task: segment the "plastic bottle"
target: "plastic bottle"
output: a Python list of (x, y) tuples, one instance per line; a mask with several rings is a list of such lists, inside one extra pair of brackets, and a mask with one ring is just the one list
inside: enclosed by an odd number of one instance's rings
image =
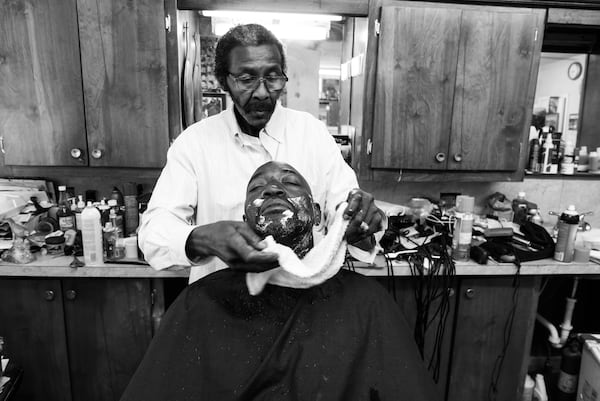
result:
[(124, 188), (125, 192), (124, 196), (125, 210), (125, 233), (127, 237), (135, 234), (137, 230), (139, 223), (139, 207), (137, 197), (137, 188), (136, 183), (126, 183)]
[(512, 201), (513, 217), (513, 222), (520, 225), (524, 223), (527, 219), (527, 215), (529, 208), (530, 210), (529, 203), (524, 196), (526, 196), (525, 192), (520, 191), (522, 192), (518, 192), (517, 197)]
[(104, 257), (107, 259), (114, 259), (114, 251), (116, 243), (117, 238), (116, 231), (111, 222), (107, 222), (103, 229), (103, 239)]
[(472, 231), (474, 216), (473, 217), (474, 205), (474, 197), (463, 195), (459, 195), (456, 199), (456, 211), (455, 215), (456, 219), (454, 226), (454, 230), (452, 242), (452, 259), (465, 261), (469, 259), (472, 236)]
[(530, 141), (530, 151), (528, 167), (529, 171), (533, 173), (537, 173), (540, 169), (539, 165), (540, 149), (540, 143), (539, 138), (535, 138)]
[(66, 191), (66, 186), (59, 186), (59, 198), (58, 205), (57, 218), (59, 226), (59, 229), (65, 232), (70, 229), (76, 229), (76, 225), (75, 214), (72, 212)]
[(91, 201), (88, 201), (86, 206), (82, 213), (82, 237), (84, 257), (84, 261), (87, 266), (95, 266), (103, 264), (103, 247), (102, 228), (100, 220), (100, 212), (93, 206)]
[(117, 233), (118, 238), (124, 238), (124, 221), (123, 214), (117, 203), (116, 199), (108, 199), (109, 213), (109, 220), (115, 228)]
[(569, 205), (567, 209), (561, 215), (558, 221), (557, 228), (558, 228), (557, 239), (554, 256), (555, 260), (563, 262), (571, 262), (573, 259), (575, 242), (580, 218), (579, 214), (575, 209), (575, 205)]
[(576, 396), (581, 359), (581, 351), (579, 342), (575, 340), (569, 343), (563, 347), (559, 375), (557, 385), (556, 401), (576, 401)]
[(579, 158), (577, 170), (579, 172), (587, 172), (588, 170), (588, 159), (589, 157), (587, 151), (587, 146), (581, 146), (579, 153)]
[(543, 375), (538, 373), (535, 377), (535, 385), (533, 391), (533, 400), (536, 401), (548, 401), (548, 396), (544, 379)]
[(546, 136), (543, 146), (542, 155), (542, 165), (541, 172), (545, 174), (552, 174), (557, 172), (553, 170), (553, 163), (552, 165), (553, 157), (553, 150), (554, 146), (552, 140), (551, 134), (549, 132)]
[(600, 173), (600, 159), (598, 153), (595, 151), (593, 151), (589, 153), (588, 162), (588, 172), (591, 173)]
[(79, 231), (81, 231), (82, 223), (81, 218), (81, 214), (86, 205), (84, 201), (83, 202), (83, 197), (82, 195), (78, 195), (77, 207), (75, 211), (76, 224), (78, 232)]
[(570, 175), (574, 174), (575, 170), (574, 153), (574, 145), (568, 141), (565, 143), (565, 147), (562, 159), (560, 165), (560, 174)]
[(124, 206), (124, 198), (122, 192), (115, 186), (112, 191), (111, 194), (110, 199), (113, 199), (117, 201), (117, 205), (120, 207)]
[(101, 199), (99, 206), (98, 204), (98, 209), (101, 215), (101, 221), (103, 227), (108, 220), (109, 222), (109, 216), (110, 206), (108, 206), (105, 199)]
[(532, 401), (533, 395), (533, 390), (535, 385), (535, 381), (533, 380), (529, 374), (526, 374), (525, 382), (521, 400), (524, 401)]

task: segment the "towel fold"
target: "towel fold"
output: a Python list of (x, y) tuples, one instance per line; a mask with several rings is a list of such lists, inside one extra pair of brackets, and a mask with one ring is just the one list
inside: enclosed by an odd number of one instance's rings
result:
[(344, 235), (350, 221), (343, 218), (343, 213), (348, 203), (344, 202), (337, 209), (336, 214), (326, 236), (317, 244), (300, 260), (290, 247), (279, 244), (270, 235), (265, 239), (267, 246), (262, 252), (270, 252), (278, 254), (279, 267), (261, 273), (247, 273), (246, 278), (247, 287), (251, 295), (259, 295), (267, 283), (290, 288), (307, 288), (318, 285), (335, 275), (343, 265), (347, 247)]

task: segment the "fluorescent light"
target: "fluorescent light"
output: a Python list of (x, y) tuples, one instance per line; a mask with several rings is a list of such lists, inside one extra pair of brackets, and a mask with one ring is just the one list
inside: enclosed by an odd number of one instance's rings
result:
[(204, 10), (202, 14), (209, 17), (218, 17), (230, 19), (239, 19), (252, 21), (275, 19), (293, 21), (291, 20), (302, 21), (341, 21), (342, 17), (338, 15), (310, 14), (290, 13), (259, 12), (247, 11), (209, 10)]
[(203, 11), (203, 15), (212, 17), (213, 33), (218, 36), (223, 36), (229, 29), (239, 24), (256, 23), (263, 25), (280, 39), (318, 40), (322, 40), (326, 39), (330, 28), (330, 22), (341, 20), (341, 16), (309, 14), (275, 13), (251, 12), (227, 11)]

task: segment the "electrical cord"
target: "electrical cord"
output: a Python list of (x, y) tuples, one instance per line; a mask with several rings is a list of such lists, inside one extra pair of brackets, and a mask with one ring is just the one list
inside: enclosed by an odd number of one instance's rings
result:
[(514, 276), (512, 285), (513, 289), (512, 296), (512, 303), (506, 319), (503, 330), (503, 343), (501, 351), (495, 361), (492, 371), (490, 385), (488, 391), (488, 400), (493, 401), (497, 400), (498, 386), (500, 376), (510, 342), (518, 302), (520, 285), (520, 273), (521, 263), (513, 248), (513, 254), (515, 254), (515, 259), (514, 264), (518, 267)]

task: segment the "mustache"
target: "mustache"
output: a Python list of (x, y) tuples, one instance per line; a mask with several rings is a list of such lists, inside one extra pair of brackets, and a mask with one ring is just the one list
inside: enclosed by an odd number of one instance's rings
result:
[(276, 206), (282, 206), (286, 208), (295, 212), (295, 208), (293, 204), (289, 202), (287, 198), (279, 197), (272, 197), (274, 198), (269, 198), (265, 199), (265, 200), (259, 208), (258, 212), (261, 214), (265, 211), (271, 207)]
[(261, 102), (256, 102), (248, 103), (244, 108), (245, 112), (262, 111), (271, 111), (274, 109), (274, 105), (272, 102), (268, 101), (263, 101)]

